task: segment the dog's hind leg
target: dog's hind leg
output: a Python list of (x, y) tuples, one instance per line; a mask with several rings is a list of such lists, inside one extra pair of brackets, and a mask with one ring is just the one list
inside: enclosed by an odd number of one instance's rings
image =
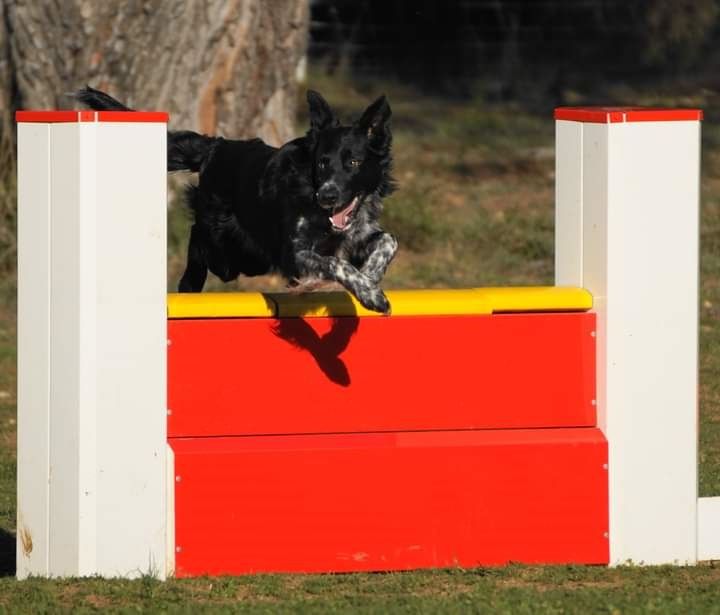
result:
[(187, 266), (179, 284), (179, 292), (183, 293), (190, 292), (201, 292), (204, 286), (207, 276), (208, 269), (207, 258), (202, 241), (199, 236), (200, 232), (197, 225), (193, 225), (190, 235), (187, 258)]
[(390, 314), (390, 304), (383, 291), (363, 273), (351, 264), (332, 256), (322, 256), (308, 249), (297, 252), (296, 260), (301, 276), (319, 276), (327, 280), (333, 280), (338, 282), (355, 296), (365, 308), (386, 314)]
[(372, 236), (366, 245), (365, 250), (367, 257), (360, 270), (364, 274), (375, 284), (379, 284), (396, 253), (398, 248), (398, 240), (392, 235), (386, 232), (382, 232)]

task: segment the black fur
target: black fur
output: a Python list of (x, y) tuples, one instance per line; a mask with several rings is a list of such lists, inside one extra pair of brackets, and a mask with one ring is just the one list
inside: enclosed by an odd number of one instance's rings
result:
[[(188, 202), (196, 217), (190, 235), (187, 266), (179, 285), (180, 292), (201, 292), (209, 270), (227, 283), (242, 274), (251, 276), (277, 272), (292, 284), (301, 286), (315, 278), (341, 283), (368, 309), (389, 314), (390, 304), (378, 285), (397, 249), (397, 239), (382, 230), (378, 221), (382, 208), (382, 199), (393, 191), (390, 120), (391, 110), (384, 96), (373, 102), (355, 124), (342, 126), (322, 95), (309, 90), (310, 129), (306, 135), (275, 149), (258, 139), (244, 141), (205, 136), (191, 131), (168, 132), (168, 171), (187, 170), (199, 172), (198, 186), (188, 188)], [(87, 87), (76, 94), (77, 99), (95, 110), (131, 110), (103, 92)]]

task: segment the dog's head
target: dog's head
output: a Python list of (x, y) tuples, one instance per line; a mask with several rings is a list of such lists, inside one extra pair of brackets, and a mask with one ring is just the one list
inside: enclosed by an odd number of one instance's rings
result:
[(385, 96), (381, 96), (366, 109), (358, 121), (348, 126), (341, 125), (332, 109), (320, 94), (311, 90), (307, 92), (310, 114), (310, 129), (308, 133), (312, 147), (313, 179), (316, 204), (326, 212), (333, 231), (342, 233), (350, 229), (358, 213), (369, 199), (378, 199), (390, 193), (393, 187), (390, 175), (392, 137), (389, 125), (391, 110)]

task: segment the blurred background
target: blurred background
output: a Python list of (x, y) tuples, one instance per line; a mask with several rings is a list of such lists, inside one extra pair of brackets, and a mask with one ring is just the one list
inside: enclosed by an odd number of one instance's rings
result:
[[(67, 94), (86, 84), (105, 90), (135, 108), (169, 110), (171, 129), (191, 129), (232, 138), (260, 137), (276, 145), (305, 132), (308, 124), (303, 92), (309, 87), (319, 90), (346, 121), (355, 118), (378, 94), (387, 93), (392, 106), (397, 193), (387, 200), (383, 224), (398, 236), (401, 249), (386, 278), (385, 287), (446, 287), (553, 283), (554, 132), (553, 107), (561, 105), (645, 105), (702, 107), (703, 111), (701, 359), (702, 408), (701, 495), (720, 494), (720, 334), (717, 327), (720, 291), (720, 0), (179, 0), (0, 0), (0, 299), (0, 416), (14, 421), (15, 302), (15, 150), (14, 111), (19, 108), (73, 108)], [(168, 289), (175, 289), (184, 261), (189, 219), (181, 199), (182, 187), (195, 180), (191, 174), (177, 174), (170, 180)], [(212, 279), (210, 289), (276, 289), (284, 283), (270, 276), (223, 285)], [(0, 487), (0, 523), (11, 527), (14, 503), (3, 507)], [(0, 467), (0, 483), (13, 480), (14, 463), (9, 456), (5, 473)]]

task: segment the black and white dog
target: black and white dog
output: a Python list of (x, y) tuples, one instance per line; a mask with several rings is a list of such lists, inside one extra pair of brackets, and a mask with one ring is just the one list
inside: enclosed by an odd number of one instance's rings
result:
[[(242, 274), (252, 276), (275, 272), (280, 274), (292, 285), (311, 286), (313, 280), (338, 281), (368, 309), (389, 314), (390, 305), (379, 284), (398, 247), (395, 237), (383, 231), (378, 222), (384, 197), (393, 191), (390, 119), (391, 109), (384, 95), (371, 104), (354, 124), (342, 126), (322, 95), (308, 90), (310, 128), (306, 135), (275, 149), (259, 139), (231, 140), (186, 131), (168, 132), (168, 171), (185, 170), (199, 172), (199, 185), (188, 188), (188, 202), (195, 215), (188, 246), (187, 266), (179, 284), (179, 292), (201, 292), (209, 270), (227, 283)], [(78, 100), (95, 110), (131, 110), (105, 93), (88, 87), (75, 94)]]

